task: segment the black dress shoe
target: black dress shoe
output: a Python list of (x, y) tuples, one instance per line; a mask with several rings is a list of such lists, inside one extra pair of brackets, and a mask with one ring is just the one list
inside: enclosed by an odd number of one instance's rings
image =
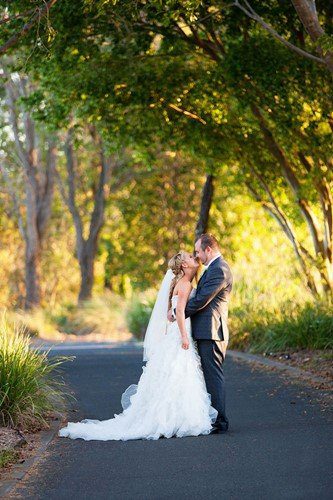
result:
[(209, 435), (212, 434), (221, 434), (226, 433), (228, 429), (221, 428), (219, 427), (214, 427), (214, 425), (212, 429), (209, 433)]

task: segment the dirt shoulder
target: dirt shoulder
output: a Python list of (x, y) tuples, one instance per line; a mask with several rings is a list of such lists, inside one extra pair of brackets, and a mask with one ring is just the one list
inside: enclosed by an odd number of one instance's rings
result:
[(333, 380), (333, 350), (316, 350), (312, 351), (304, 349), (302, 350), (289, 350), (281, 352), (271, 353), (265, 353), (264, 356), (268, 359), (272, 359), (280, 362), (312, 373), (317, 376), (332, 382)]
[(45, 449), (59, 427), (61, 419), (60, 415), (55, 415), (48, 418), (48, 426), (43, 429), (37, 430), (33, 432), (25, 432), (5, 427), (0, 427), (0, 498), (3, 498), (6, 493), (24, 476), (34, 462)]

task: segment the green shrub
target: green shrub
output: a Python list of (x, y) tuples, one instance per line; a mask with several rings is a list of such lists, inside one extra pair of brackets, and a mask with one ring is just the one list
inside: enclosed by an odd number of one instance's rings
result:
[(122, 340), (126, 333), (126, 322), (124, 319), (124, 311), (126, 302), (124, 298), (106, 290), (103, 295), (94, 297), (75, 307), (71, 304), (58, 308), (57, 312), (52, 314), (51, 320), (56, 326), (58, 331), (65, 333), (79, 335), (85, 335), (91, 333), (96, 333), (106, 335), (115, 340)]
[(279, 351), (289, 348), (294, 349), (333, 349), (333, 317), (332, 310), (329, 304), (319, 302), (300, 304), (294, 304), (288, 301), (272, 311), (259, 307), (255, 308), (235, 308), (231, 314), (231, 347), (241, 349), (249, 350), (254, 352)]
[(143, 300), (136, 299), (135, 301), (131, 302), (127, 312), (127, 324), (128, 328), (135, 338), (139, 340), (143, 340), (145, 333), (154, 304), (154, 300), (143, 299)]
[(32, 349), (30, 339), (26, 334), (25, 328), (20, 324), (9, 322), (4, 312), (0, 324), (0, 426), (17, 426), (22, 429), (34, 429), (43, 427), (47, 425), (46, 416), (55, 411), (59, 412), (64, 410), (66, 405), (66, 399), (69, 395), (65, 390), (65, 384), (59, 376), (59, 367), (63, 362), (74, 359), (70, 357), (53, 357), (48, 359), (47, 352)]

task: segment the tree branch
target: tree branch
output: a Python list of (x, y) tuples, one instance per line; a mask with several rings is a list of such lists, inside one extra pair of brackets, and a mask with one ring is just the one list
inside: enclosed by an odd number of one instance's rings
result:
[(256, 200), (256, 201), (260, 203), (264, 210), (276, 220), (280, 226), (283, 231), (291, 242), (294, 249), (295, 254), (304, 273), (306, 277), (308, 286), (311, 291), (317, 295), (318, 294), (318, 290), (310, 271), (308, 268), (307, 264), (302, 255), (303, 247), (299, 243), (295, 234), (291, 226), (288, 222), (286, 217), (281, 210), (276, 211), (275, 206), (277, 204), (270, 203), (262, 199), (262, 198), (253, 186), (247, 181), (245, 181), (245, 184)]
[(283, 174), (300, 208), (300, 211), (304, 218), (308, 226), (313, 242), (316, 254), (322, 254), (324, 257), (324, 249), (322, 240), (320, 236), (319, 224), (316, 217), (310, 208), (308, 201), (302, 196), (300, 184), (284, 152), (277, 142), (264, 117), (259, 108), (253, 103), (251, 107), (254, 115), (257, 119), (265, 141), (272, 156), (276, 158), (281, 168)]
[(83, 226), (80, 214), (76, 205), (75, 196), (76, 189), (75, 186), (75, 161), (72, 140), (73, 142), (73, 128), (69, 128), (64, 146), (64, 150), (66, 158), (67, 179), (68, 185), (68, 196), (65, 196), (64, 199), (68, 203), (68, 207), (72, 215), (76, 231), (77, 249), (79, 258), (82, 253), (84, 244), (83, 230)]
[(50, 0), (47, 2), (43, 2), (43, 6), (36, 9), (35, 13), (30, 20), (22, 27), (21, 31), (15, 34), (4, 44), (0, 48), (0, 56), (9, 50), (8, 49), (15, 45), (17, 41), (30, 31), (37, 21), (46, 15), (48, 15), (50, 8), (55, 4), (57, 0)]
[(326, 64), (325, 60), (299, 48), (284, 38), (258, 15), (250, 5), (249, 2), (245, 1), (246, 7), (240, 4), (239, 0), (235, 0), (234, 5), (236, 7), (243, 11), (247, 16), (257, 22), (268, 32), (276, 39), (283, 43), (287, 47), (299, 55), (307, 58), (321, 64)]
[(35, 12), (35, 9), (31, 9), (31, 10), (11, 16), (6, 17), (0, 20), (0, 25), (5, 24), (14, 20), (20, 19), (21, 18), (26, 17)]
[(105, 199), (106, 191), (108, 183), (108, 179), (111, 169), (111, 164), (109, 160), (105, 156), (103, 147), (103, 143), (100, 137), (98, 137), (97, 133), (94, 129), (92, 135), (94, 141), (96, 145), (99, 149), (100, 163), (100, 173), (98, 182), (98, 186), (95, 192), (94, 199), (94, 207), (93, 212), (91, 216), (89, 232), (89, 240), (92, 242), (96, 241), (97, 237), (102, 226), (104, 221), (104, 215)]
[(333, 51), (329, 50), (325, 52), (322, 48), (320, 43), (322, 38), (325, 34), (325, 32), (319, 21), (315, 1), (313, 0), (292, 0), (295, 9), (305, 29), (309, 35), (312, 41), (317, 44), (317, 51), (322, 57), (329, 70), (333, 75)]
[(197, 121), (198, 121), (203, 124), (206, 125), (207, 122), (203, 119), (197, 115), (181, 108), (178, 106), (174, 104), (170, 103), (169, 105), (168, 103), (168, 107), (176, 111)]

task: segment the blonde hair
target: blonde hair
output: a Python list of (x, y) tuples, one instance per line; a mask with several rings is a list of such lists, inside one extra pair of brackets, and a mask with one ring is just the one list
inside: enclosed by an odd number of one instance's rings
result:
[(182, 251), (180, 251), (171, 258), (168, 263), (168, 268), (172, 270), (175, 276), (172, 280), (170, 285), (169, 298), (169, 306), (168, 308), (170, 309), (172, 305), (171, 300), (173, 293), (175, 287), (177, 283), (185, 274), (183, 269), (182, 266), (186, 252)]

